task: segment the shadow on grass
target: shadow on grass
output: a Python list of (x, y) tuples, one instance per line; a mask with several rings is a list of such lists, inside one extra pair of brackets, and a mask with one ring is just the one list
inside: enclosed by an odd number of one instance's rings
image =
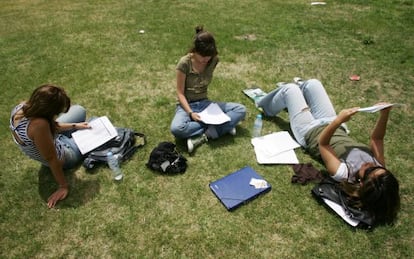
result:
[[(56, 206), (58, 208), (74, 208), (79, 207), (85, 204), (90, 201), (100, 192), (100, 188), (99, 184), (97, 180), (81, 180), (75, 177), (75, 169), (65, 171), (65, 176), (70, 185), (70, 191), (68, 196), (63, 200), (58, 202)], [(39, 194), (43, 200), (47, 203), (49, 197), (57, 188), (57, 184), (50, 169), (45, 166), (41, 166), (38, 172)]]
[[(235, 136), (231, 136), (230, 134), (226, 134), (222, 136), (217, 139), (209, 139), (209, 141), (205, 144), (203, 145), (207, 145), (214, 149), (229, 145), (234, 144), (234, 138), (243, 137), (248, 137), (250, 133), (247, 129), (239, 127), (237, 127), (237, 132)], [(175, 141), (177, 147), (177, 151), (181, 153), (185, 156), (193, 156), (197, 154), (197, 147), (190, 155), (188, 152), (187, 143), (187, 139), (180, 139), (176, 138)]]
[(177, 151), (180, 153), (186, 155), (184, 156), (188, 155), (187, 148), (187, 139), (183, 139), (175, 138), (175, 142)]
[(218, 139), (210, 141), (209, 144), (212, 148), (219, 148), (225, 146), (234, 144), (236, 138), (251, 138), (251, 133), (247, 128), (243, 127), (236, 127), (236, 129), (237, 131), (235, 136), (228, 134), (222, 136)]
[(266, 121), (268, 121), (274, 123), (282, 130), (288, 131), (291, 136), (293, 136), (293, 134), (290, 127), (290, 123), (289, 121), (279, 117), (269, 117), (265, 116), (264, 119)]

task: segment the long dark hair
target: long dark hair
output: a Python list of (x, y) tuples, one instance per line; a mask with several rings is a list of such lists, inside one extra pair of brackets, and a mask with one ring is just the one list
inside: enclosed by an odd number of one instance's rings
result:
[(55, 116), (63, 112), (67, 112), (69, 110), (71, 103), (70, 99), (63, 88), (52, 84), (44, 84), (35, 89), (32, 94), (30, 98), (23, 107), (23, 112), (25, 117), (30, 118), (42, 118), (46, 119), (49, 123), (50, 127), (52, 133), (56, 133), (56, 127)]
[(366, 177), (362, 179), (362, 184), (358, 183), (353, 184), (346, 182), (342, 183), (343, 190), (349, 195), (349, 205), (354, 207), (366, 209), (374, 218), (376, 223), (381, 224), (392, 224), (396, 219), (400, 206), (399, 185), (398, 181), (392, 173), (384, 168), (385, 172), (376, 176)]
[(202, 56), (208, 56), (213, 57), (217, 56), (218, 52), (216, 46), (215, 40), (213, 35), (209, 32), (204, 30), (202, 25), (200, 25), (195, 28), (196, 33), (193, 42), (193, 44), (189, 51), (191, 53), (197, 53), (201, 55)]

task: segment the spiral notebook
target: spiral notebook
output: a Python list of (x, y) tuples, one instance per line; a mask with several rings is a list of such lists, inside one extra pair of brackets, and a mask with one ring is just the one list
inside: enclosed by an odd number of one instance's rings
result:
[(266, 181), (256, 172), (251, 167), (247, 166), (219, 179), (209, 184), (210, 189), (221, 202), (229, 212), (248, 202), (256, 198), (260, 195), (269, 192), (271, 189), (271, 185)]

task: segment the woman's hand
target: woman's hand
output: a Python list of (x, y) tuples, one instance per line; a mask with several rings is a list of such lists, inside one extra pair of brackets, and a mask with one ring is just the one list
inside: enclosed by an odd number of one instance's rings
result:
[(48, 199), (48, 201), (47, 203), (49, 208), (54, 208), (57, 202), (66, 198), (68, 194), (69, 190), (68, 187), (61, 187), (53, 193)]
[(190, 118), (194, 121), (201, 121), (201, 119), (198, 113), (192, 112), (190, 114)]
[(352, 116), (358, 112), (359, 107), (352, 107), (354, 108), (345, 109), (340, 112), (337, 117), (337, 118), (341, 123), (349, 121)]
[(375, 106), (386, 105), (390, 105), (389, 107), (385, 108), (380, 110), (380, 114), (387, 114), (391, 111), (392, 107), (392, 104), (391, 106), (389, 102), (380, 102), (376, 104), (375, 105)]
[(89, 122), (82, 122), (78, 123), (75, 123), (75, 128), (78, 129), (89, 129), (92, 127), (87, 123)]

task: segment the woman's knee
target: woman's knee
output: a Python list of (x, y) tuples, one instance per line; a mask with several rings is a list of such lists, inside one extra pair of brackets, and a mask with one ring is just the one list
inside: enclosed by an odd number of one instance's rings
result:
[(247, 110), (245, 106), (241, 104), (239, 104), (237, 105), (235, 110), (244, 118), (245, 115)]
[(177, 138), (183, 138), (183, 139), (188, 137), (187, 127), (184, 125), (174, 125), (172, 124), (170, 128), (171, 133)]
[(312, 87), (313, 88), (324, 88), (321, 82), (317, 79), (310, 79), (306, 81), (303, 85), (304, 89)]
[(67, 123), (73, 123), (82, 122), (86, 120), (86, 110), (83, 106), (75, 104), (70, 107), (67, 113), (65, 113), (59, 116), (56, 121), (58, 122)]
[(290, 93), (295, 93), (293, 94), (300, 93), (301, 93), (301, 89), (300, 88), (297, 84), (293, 83), (289, 83), (287, 84), (286, 84), (282, 87), (284, 88), (283, 91), (285, 94)]
[(247, 109), (246, 108), (244, 105), (234, 103), (232, 109), (228, 112), (226, 113), (230, 116), (232, 123), (237, 124), (237, 123), (245, 118)]

